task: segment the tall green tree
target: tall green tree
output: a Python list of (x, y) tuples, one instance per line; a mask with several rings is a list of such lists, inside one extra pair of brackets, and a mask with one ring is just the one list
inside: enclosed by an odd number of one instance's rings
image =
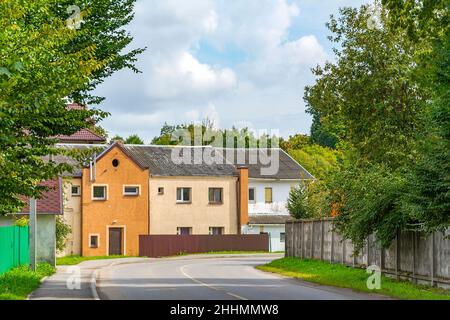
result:
[(417, 144), (418, 154), (408, 173), (405, 191), (402, 195), (402, 203), (403, 211), (409, 214), (415, 223), (415, 228), (427, 232), (446, 229), (450, 224), (450, 85), (450, 2), (441, 0), (431, 1), (396, 1), (387, 0), (382, 1), (390, 11), (390, 27), (395, 30), (403, 30), (412, 41), (422, 41), (426, 39), (430, 46), (427, 50), (422, 51), (417, 54), (417, 67), (416, 71), (419, 84), (430, 91), (430, 98), (427, 105), (426, 130), (417, 133)]
[[(89, 28), (81, 30), (68, 28), (66, 21), (67, 15), (57, 14), (55, 8), (65, 9), (62, 1), (52, 0), (43, 0), (23, 1), (5, 0), (0, 2), (0, 214), (17, 212), (23, 205), (23, 197), (39, 197), (44, 188), (39, 185), (41, 181), (51, 179), (66, 171), (70, 171), (71, 167), (65, 164), (55, 164), (50, 156), (65, 152), (54, 147), (55, 136), (72, 134), (87, 125), (86, 119), (90, 119), (89, 124), (95, 124), (108, 114), (95, 109), (67, 110), (65, 98), (73, 96), (77, 92), (85, 92), (91, 87), (86, 85), (109, 74), (109, 66), (114, 56), (100, 55), (102, 42), (90, 41)], [(116, 30), (114, 26), (99, 21), (96, 31), (91, 33), (93, 39), (103, 27), (102, 35)], [(75, 45), (83, 37), (87, 40), (81, 45)]]
[(130, 49), (130, 47), (133, 37), (125, 28), (134, 18), (134, 5), (137, 0), (58, 0), (53, 8), (57, 16), (64, 20), (74, 16), (77, 11), (71, 11), (74, 6), (79, 7), (81, 14), (81, 22), (78, 27), (76, 34), (67, 44), (64, 48), (66, 52), (71, 52), (78, 51), (91, 46), (95, 46), (95, 57), (100, 60), (105, 62), (102, 67), (92, 72), (87, 82), (78, 89), (70, 94), (70, 98), (75, 101), (82, 104), (98, 104), (104, 100), (104, 97), (96, 96), (92, 94), (93, 90), (107, 78), (117, 71), (127, 68), (137, 73), (140, 72), (135, 63), (139, 55), (146, 50), (143, 48), (138, 48)]
[(127, 144), (133, 144), (140, 145), (144, 144), (144, 141), (136, 134), (132, 134), (134, 135), (131, 135), (126, 139), (124, 143)]
[[(418, 78), (418, 53), (428, 51), (431, 43), (425, 39), (418, 41), (409, 37), (407, 30), (391, 27), (387, 8), (379, 5), (374, 8), (366, 5), (359, 8), (341, 8), (339, 18), (332, 17), (327, 25), (332, 33), (329, 39), (337, 45), (335, 49), (336, 61), (314, 69), (317, 80), (314, 86), (306, 87), (305, 98), (311, 113), (320, 115), (321, 124), (330, 132), (335, 132), (339, 140), (339, 148), (345, 156), (339, 163), (339, 167), (328, 181), (328, 207), (337, 206), (339, 214), (336, 221), (338, 229), (344, 237), (352, 239), (357, 248), (361, 248), (369, 234), (375, 233), (383, 245), (387, 246), (395, 236), (397, 231), (408, 228), (418, 220), (405, 209), (405, 203), (402, 199), (409, 181), (408, 176), (411, 167), (420, 153), (418, 146), (418, 133), (427, 131), (428, 103), (431, 96), (430, 90), (422, 85)], [(379, 22), (375, 25), (369, 22), (374, 18), (375, 13)]]

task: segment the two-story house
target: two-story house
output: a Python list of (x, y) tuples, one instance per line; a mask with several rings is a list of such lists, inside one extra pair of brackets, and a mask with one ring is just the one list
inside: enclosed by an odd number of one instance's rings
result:
[(229, 161), (235, 163), (244, 163), (248, 168), (249, 179), (248, 188), (248, 223), (243, 228), (242, 233), (249, 234), (253, 234), (268, 233), (270, 240), (270, 251), (284, 251), (285, 245), (285, 223), (290, 217), (289, 213), (286, 206), (290, 191), (293, 187), (297, 187), (302, 180), (310, 180), (315, 179), (312, 175), (282, 149), (270, 149), (267, 151), (259, 149), (227, 149), (226, 156)]
[[(209, 146), (199, 147), (124, 145), (120, 141), (108, 146), (87, 144), (81, 145), (63, 144), (59, 147), (91, 150), (91, 160), (64, 178), (64, 218), (72, 227), (72, 234), (67, 243), (66, 254), (80, 254), (85, 256), (102, 255), (137, 255), (139, 250), (138, 235), (177, 234), (233, 234), (269, 232), (271, 237), (271, 250), (276, 251), (281, 250), (283, 228), (282, 222), (289, 217), (285, 207), (290, 187), (297, 185), (301, 179), (309, 179), (313, 177), (284, 152), (278, 149), (271, 149), (268, 154), (255, 149), (247, 150), (242, 149), (232, 150), (238, 156), (233, 160), (231, 149), (215, 148)], [(205, 160), (202, 156), (214, 154), (214, 161)], [(59, 158), (55, 161), (74, 161), (69, 159)], [(264, 218), (263, 224), (256, 220)]]

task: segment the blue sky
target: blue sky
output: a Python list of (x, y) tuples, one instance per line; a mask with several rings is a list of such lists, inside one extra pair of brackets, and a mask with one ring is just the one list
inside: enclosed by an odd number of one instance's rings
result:
[(118, 134), (125, 137), (131, 134), (138, 134), (148, 143), (159, 131), (164, 121), (173, 124), (202, 121), (207, 116), (218, 127), (225, 128), (246, 126), (254, 130), (278, 131), (284, 137), (296, 133), (309, 133), (311, 117), (306, 113), (303, 98), (304, 86), (314, 82), (310, 69), (316, 65), (333, 59), (331, 43), (327, 40), (328, 32), (325, 25), (330, 14), (337, 14), (339, 6), (359, 6), (368, 1), (350, 0), (329, 0), (325, 1), (299, 0), (137, 0), (135, 20), (127, 27), (135, 39), (130, 47), (148, 47), (147, 51), (139, 57), (138, 66), (143, 73), (135, 74), (128, 70), (119, 71), (98, 88), (96, 93), (106, 97), (100, 108), (112, 114), (102, 124), (112, 136)]

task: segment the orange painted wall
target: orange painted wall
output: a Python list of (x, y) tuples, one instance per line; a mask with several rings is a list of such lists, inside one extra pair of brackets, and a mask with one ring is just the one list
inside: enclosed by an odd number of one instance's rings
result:
[[(97, 161), (96, 176), (96, 182), (90, 182), (90, 173), (89, 168), (83, 168), (82, 191), (82, 256), (97, 256), (108, 255), (108, 227), (123, 227), (123, 237), (122, 248), (124, 255), (138, 255), (139, 248), (138, 235), (148, 234), (149, 222), (149, 195), (148, 191), (149, 171), (141, 168), (125, 155), (119, 147), (115, 146), (101, 158)], [(92, 185), (108, 185), (108, 199), (103, 201), (92, 200)], [(140, 185), (140, 196), (123, 196), (123, 185)], [(89, 234), (99, 234), (99, 248), (89, 248)], [(116, 168), (111, 164), (114, 159), (119, 160), (119, 164)]]
[(248, 168), (244, 167), (240, 167), (242, 168), (238, 168), (239, 174), (239, 202), (240, 208), (239, 212), (240, 216), (240, 225), (242, 226), (248, 224)]

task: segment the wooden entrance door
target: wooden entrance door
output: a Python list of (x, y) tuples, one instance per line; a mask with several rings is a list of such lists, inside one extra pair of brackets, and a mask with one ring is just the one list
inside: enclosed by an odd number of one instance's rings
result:
[(122, 249), (122, 237), (123, 229), (121, 228), (109, 228), (109, 255), (121, 255), (123, 254)]

